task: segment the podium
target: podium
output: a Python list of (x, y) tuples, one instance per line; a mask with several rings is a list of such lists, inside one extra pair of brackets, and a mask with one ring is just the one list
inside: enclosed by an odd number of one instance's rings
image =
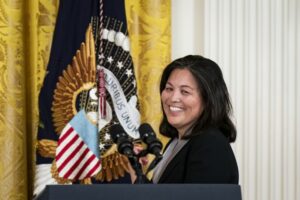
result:
[(240, 185), (222, 184), (134, 184), (96, 184), (94, 185), (48, 185), (41, 194), (34, 198), (34, 200), (88, 200), (92, 199), (99, 200), (174, 200), (237, 200), (242, 200)]

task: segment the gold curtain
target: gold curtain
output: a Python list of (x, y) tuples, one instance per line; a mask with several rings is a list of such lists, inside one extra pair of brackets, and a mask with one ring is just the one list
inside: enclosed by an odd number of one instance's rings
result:
[(0, 199), (15, 200), (31, 199), (31, 195), (33, 183), (34, 153), (37, 123), (38, 123), (38, 95), (43, 79), (48, 60), (51, 43), (58, 7), (58, 0), (0, 0)]
[[(158, 129), (161, 119), (161, 110), (159, 90), (159, 84), (162, 71), (165, 66), (170, 62), (171, 50), (171, 4), (170, 0), (153, 0), (149, 1), (141, 0), (126, 0), (126, 12), (128, 24), (128, 30), (130, 35), (131, 47), (131, 53), (133, 60), (137, 77), (138, 96), (139, 96), (141, 106), (141, 121), (150, 123), (158, 134)], [(160, 135), (158, 136), (165, 144), (167, 140)]]
[[(16, 200), (31, 199), (33, 183), (35, 146), (38, 118), (38, 96), (43, 80), (48, 61), (59, 2), (59, 0), (0, 0), (0, 199)], [(151, 123), (158, 134), (158, 127), (161, 117), (159, 94), (159, 81), (162, 69), (170, 60), (171, 39), (170, 0), (153, 0), (149, 1), (137, 0), (126, 0), (126, 9), (133, 57), (138, 83), (138, 89), (141, 106), (142, 121)]]

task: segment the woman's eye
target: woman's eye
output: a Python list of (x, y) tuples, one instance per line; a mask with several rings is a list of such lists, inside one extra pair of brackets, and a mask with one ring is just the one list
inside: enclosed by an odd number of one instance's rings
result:
[(180, 92), (184, 95), (186, 95), (191, 94), (187, 91), (184, 90)]
[(167, 91), (171, 91), (174, 90), (170, 87), (166, 87), (165, 90)]

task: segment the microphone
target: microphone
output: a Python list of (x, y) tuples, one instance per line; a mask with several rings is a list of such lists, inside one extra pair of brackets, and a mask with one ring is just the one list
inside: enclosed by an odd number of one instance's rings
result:
[(147, 144), (147, 148), (148, 152), (155, 155), (158, 160), (159, 160), (163, 157), (162, 156), (160, 152), (162, 148), (162, 143), (158, 140), (154, 131), (152, 128), (148, 123), (143, 123), (139, 128), (139, 130), (140, 136), (143, 141), (143, 142)]
[(121, 125), (120, 124), (116, 124), (111, 127), (111, 135), (113, 142), (117, 144), (118, 152), (125, 155), (130, 158), (132, 158), (134, 155), (133, 146), (132, 142)]

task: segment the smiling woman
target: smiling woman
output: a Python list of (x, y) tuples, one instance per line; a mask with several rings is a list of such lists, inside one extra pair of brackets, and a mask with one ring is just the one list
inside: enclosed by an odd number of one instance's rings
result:
[(203, 112), (204, 107), (198, 86), (196, 80), (188, 69), (182, 68), (184, 69), (175, 69), (170, 76), (164, 90), (162, 91), (161, 96), (162, 104), (168, 121), (172, 126), (178, 130), (178, 138), (182, 138), (187, 130), (193, 125)]
[[(236, 129), (230, 118), (232, 108), (227, 88), (223, 78), (222, 72), (217, 64), (211, 60), (198, 55), (190, 55), (178, 59), (167, 65), (163, 72), (160, 85), (161, 101), (163, 109), (163, 118), (160, 127), (160, 133), (170, 139), (164, 151), (163, 158), (154, 169), (152, 183), (211, 183), (238, 184), (239, 177), (238, 168), (235, 157), (231, 148), (230, 143), (235, 141), (236, 135)], [(133, 181), (136, 178), (131, 173)]]
[(232, 108), (228, 92), (221, 70), (217, 64), (211, 60), (197, 55), (190, 55), (178, 59), (169, 64), (163, 72), (160, 85), (161, 98), (163, 109), (163, 119), (160, 126), (160, 134), (172, 138), (166, 146), (163, 159), (154, 170), (153, 183), (223, 183), (238, 184), (238, 169), (234, 154), (229, 143), (235, 141), (236, 135), (236, 129), (230, 118)]

